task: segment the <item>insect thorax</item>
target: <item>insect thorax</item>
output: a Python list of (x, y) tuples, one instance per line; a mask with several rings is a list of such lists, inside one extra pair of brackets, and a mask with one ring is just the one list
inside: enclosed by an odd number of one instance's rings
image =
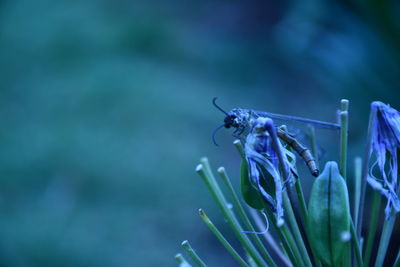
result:
[(242, 139), (240, 140), (244, 141), (246, 137), (251, 131), (252, 126), (252, 122), (255, 118), (254, 114), (250, 111), (245, 109), (237, 108), (233, 108), (229, 113), (230, 116), (234, 117), (234, 119), (232, 123), (232, 127), (233, 127), (237, 130), (232, 134), (237, 138)]

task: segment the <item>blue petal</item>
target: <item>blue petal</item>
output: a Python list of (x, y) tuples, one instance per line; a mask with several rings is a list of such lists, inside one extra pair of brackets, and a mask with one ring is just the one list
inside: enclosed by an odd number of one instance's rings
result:
[[(387, 198), (388, 202), (385, 211), (387, 220), (388, 219), (393, 209), (396, 212), (400, 211), (400, 201), (397, 193), (398, 183), (398, 166), (397, 151), (400, 147), (400, 112), (381, 102), (376, 101), (371, 104), (371, 112), (376, 112), (376, 118), (372, 131), (372, 151), (369, 153), (374, 153), (376, 157), (376, 161), (372, 165), (370, 171), (370, 176), (367, 180), (371, 187), (378, 191)], [(382, 182), (372, 175), (373, 169), (377, 164), (383, 181)]]

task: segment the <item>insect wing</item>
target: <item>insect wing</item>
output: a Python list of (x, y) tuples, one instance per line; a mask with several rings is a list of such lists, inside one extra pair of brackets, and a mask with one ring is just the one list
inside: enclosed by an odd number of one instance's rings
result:
[[(296, 127), (292, 125), (282, 125), (278, 127), (280, 130), (284, 130), (287, 134), (294, 138), (303, 145), (311, 149), (312, 145), (311, 136), (307, 132), (308, 128), (307, 130), (302, 127)], [(316, 146), (316, 151), (318, 158), (322, 158), (326, 155), (326, 151), (321, 145), (317, 143)]]
[(259, 117), (268, 117), (274, 120), (274, 121), (289, 122), (300, 124), (311, 125), (319, 128), (333, 130), (340, 130), (340, 124), (336, 123), (332, 123), (323, 121), (316, 120), (300, 117), (279, 114), (262, 111), (250, 110), (247, 111), (250, 112), (254, 114)]

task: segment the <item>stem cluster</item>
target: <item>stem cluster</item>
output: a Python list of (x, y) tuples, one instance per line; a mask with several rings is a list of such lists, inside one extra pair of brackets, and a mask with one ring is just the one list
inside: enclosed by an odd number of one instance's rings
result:
[[(287, 187), (283, 194), (283, 201), (285, 213), (284, 223), (278, 222), (273, 210), (266, 204), (262, 213), (271, 226), (279, 240), (275, 240), (259, 213), (252, 209), (248, 210), (242, 206), (242, 201), (238, 196), (225, 169), (221, 166), (217, 171), (225, 187), (221, 188), (214, 175), (207, 159), (203, 157), (196, 170), (207, 186), (224, 218), (230, 227), (242, 248), (235, 248), (201, 208), (198, 213), (205, 224), (227, 251), (240, 266), (322, 266), (318, 250), (310, 240), (308, 221), (309, 221), (309, 211), (307, 207), (301, 184), (302, 176), (294, 182), (294, 187)], [(362, 161), (358, 156), (354, 161), (352, 176), (348, 177), (347, 165), (348, 155), (349, 101), (344, 99), (341, 103), (338, 113), (340, 128), (340, 138), (339, 142), (340, 154), (338, 162), (340, 173), (348, 187), (353, 186), (352, 216), (350, 216), (350, 232), (343, 235), (343, 242), (347, 242), (341, 261), (342, 266), (369, 266), (373, 259), (372, 250), (377, 234), (381, 204), (381, 195), (374, 190), (372, 197), (371, 212), (368, 228), (368, 234), (365, 240), (361, 233), (364, 225), (364, 212), (367, 177), (369, 172), (372, 140), (372, 127), (376, 118), (375, 113), (371, 112), (368, 131), (368, 137), (365, 156)], [(290, 180), (291, 171), (282, 152), (282, 141), (279, 140), (272, 120), (267, 120), (266, 127), (274, 150), (279, 161), (281, 178), (284, 182)], [(395, 214), (384, 222), (374, 266), (383, 266), (396, 218)], [(207, 266), (187, 241), (183, 241), (182, 246), (196, 265), (201, 266)], [(319, 161), (316, 146), (316, 137), (314, 128), (310, 126), (309, 133), (311, 140), (311, 150), (317, 166)], [(246, 163), (246, 153), (240, 141), (236, 140), (234, 143), (245, 165)], [(181, 266), (191, 266), (180, 253), (175, 256)], [(400, 265), (400, 249), (395, 260), (395, 266)], [(328, 265), (325, 261), (324, 265)]]

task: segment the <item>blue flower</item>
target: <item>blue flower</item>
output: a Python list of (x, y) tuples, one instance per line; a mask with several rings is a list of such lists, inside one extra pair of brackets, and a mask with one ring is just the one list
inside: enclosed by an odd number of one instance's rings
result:
[[(371, 104), (371, 111), (375, 118), (372, 127), (372, 145), (370, 153), (375, 153), (376, 159), (370, 169), (370, 174), (367, 180), (372, 188), (379, 191), (382, 195), (386, 197), (388, 202), (385, 210), (386, 218), (388, 219), (392, 212), (400, 212), (400, 205), (398, 185), (398, 160), (397, 156), (400, 145), (400, 113), (388, 105), (378, 101), (376, 101)], [(377, 164), (381, 175), (380, 179), (373, 175), (373, 170)]]
[[(287, 182), (292, 183), (294, 179), (292, 174), (290, 181), (283, 182), (280, 175), (279, 167), (279, 163), (276, 151), (273, 149), (271, 137), (268, 133), (266, 126), (266, 122), (267, 118), (260, 117), (252, 121), (250, 133), (247, 135), (245, 143), (245, 153), (248, 166), (249, 178), (251, 183), (260, 193), (264, 200), (275, 214), (278, 227), (284, 223), (283, 219), (284, 213), (282, 198), (285, 187)], [(291, 168), (295, 165), (295, 156), (281, 145), (280, 148), (284, 154), (285, 164)]]

